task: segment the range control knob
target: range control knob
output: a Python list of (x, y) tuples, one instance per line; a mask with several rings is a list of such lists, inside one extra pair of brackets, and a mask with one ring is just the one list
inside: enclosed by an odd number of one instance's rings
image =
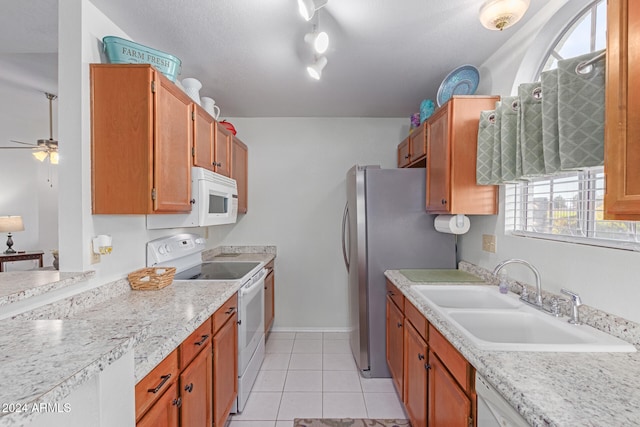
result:
[(172, 252), (172, 250), (171, 245), (170, 247), (167, 243), (166, 245), (164, 245), (166, 252), (168, 253)]
[(196, 238), (195, 243), (200, 245), (204, 245), (206, 242), (206, 240), (205, 239), (200, 237), (201, 238)]
[(158, 251), (161, 255), (163, 255), (167, 253), (166, 245), (161, 245), (163, 246), (159, 246)]

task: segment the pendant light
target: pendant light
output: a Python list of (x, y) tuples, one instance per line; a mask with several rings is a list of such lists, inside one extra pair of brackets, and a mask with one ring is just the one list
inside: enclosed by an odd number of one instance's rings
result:
[(306, 42), (312, 45), (314, 50), (316, 54), (322, 54), (326, 52), (329, 46), (329, 37), (327, 33), (323, 31), (319, 32), (314, 31), (306, 34), (304, 38), (305, 42)]
[(310, 21), (313, 17), (316, 11), (317, 10), (323, 7), (327, 4), (328, 0), (298, 0), (299, 13), (306, 21)]
[(322, 73), (323, 68), (327, 65), (328, 59), (324, 56), (320, 56), (322, 57), (318, 57), (313, 65), (307, 67), (307, 72), (312, 78), (316, 80), (320, 80)]

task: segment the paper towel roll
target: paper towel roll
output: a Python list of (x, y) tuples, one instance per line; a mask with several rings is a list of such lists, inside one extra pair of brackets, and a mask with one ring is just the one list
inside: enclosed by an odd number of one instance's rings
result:
[(434, 221), (434, 226), (436, 230), (443, 233), (458, 234), (463, 234), (469, 231), (470, 227), (470, 222), (469, 218), (464, 215), (438, 215)]

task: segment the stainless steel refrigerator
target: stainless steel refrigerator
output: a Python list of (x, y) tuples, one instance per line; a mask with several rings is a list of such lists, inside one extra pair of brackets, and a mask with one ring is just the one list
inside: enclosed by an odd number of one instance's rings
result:
[(392, 269), (431, 268), (456, 268), (455, 236), (438, 232), (434, 229), (434, 216), (425, 212), (425, 169), (382, 169), (378, 166), (360, 166), (356, 165), (347, 172), (347, 204), (345, 208), (342, 227), (343, 253), (348, 273), (350, 333), (350, 345), (359, 370), (363, 376), (374, 378), (390, 377), (385, 357), (386, 295), (385, 270)]

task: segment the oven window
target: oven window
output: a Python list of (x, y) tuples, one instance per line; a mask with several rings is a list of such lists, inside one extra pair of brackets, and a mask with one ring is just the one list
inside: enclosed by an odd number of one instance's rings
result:
[(209, 197), (209, 209), (208, 214), (223, 214), (228, 213), (228, 198), (220, 195), (210, 194)]

